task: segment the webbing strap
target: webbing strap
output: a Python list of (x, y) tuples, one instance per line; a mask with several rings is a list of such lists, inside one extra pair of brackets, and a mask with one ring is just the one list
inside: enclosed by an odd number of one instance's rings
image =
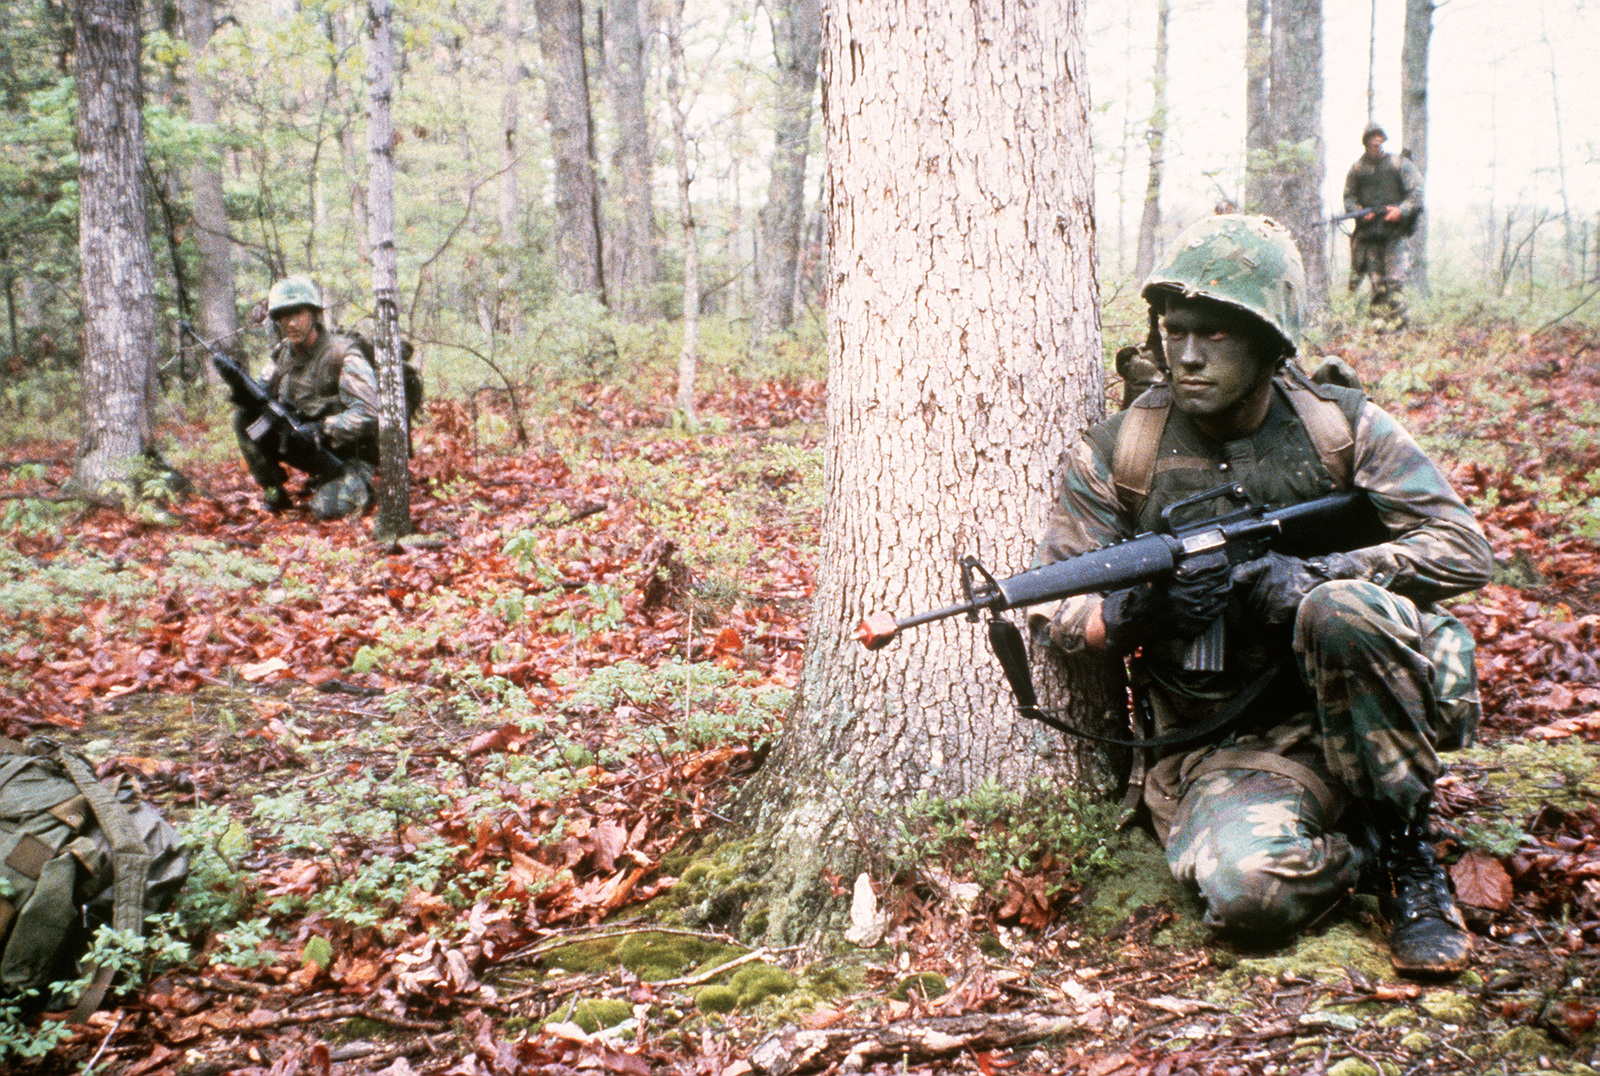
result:
[(989, 620), (989, 639), (1013, 692), (1019, 713), (1068, 735), (1115, 746), (1149, 749), (1189, 746), (1205, 742), (1239, 722), (1277, 674), (1278, 669), (1270, 669), (1260, 674), (1239, 692), (1225, 701), (1209, 719), (1199, 725), (1147, 739), (1118, 738), (1095, 733), (1067, 724), (1053, 713), (1039, 708), (1021, 632), (1004, 617), (994, 616)]
[(1112, 475), (1120, 503), (1131, 513), (1137, 514), (1149, 496), (1153, 483), (1157, 455), (1170, 410), (1170, 392), (1152, 390), (1129, 408), (1118, 433), (1113, 452)]
[(1343, 809), (1344, 801), (1315, 771), (1303, 764), (1285, 756), (1265, 751), (1245, 748), (1223, 748), (1208, 756), (1195, 766), (1189, 777), (1195, 779), (1218, 770), (1239, 769), (1263, 771), (1283, 777), (1301, 786), (1316, 799), (1323, 812), (1324, 821), (1331, 823)]
[(1353, 475), (1354, 439), (1349, 421), (1338, 404), (1317, 394), (1297, 379), (1287, 378), (1281, 381), (1286, 397), (1304, 426), (1320, 460), (1340, 490), (1350, 488)]
[[(83, 757), (61, 749), (54, 754), (89, 802), (102, 829), (111, 843), (113, 851), (113, 928), (138, 935), (142, 930), (144, 913), (144, 896), (151, 860), (149, 850), (128, 813), (96, 776)], [(98, 1008), (115, 974), (114, 968), (104, 966), (99, 968), (78, 1002), (71, 1021), (80, 1023)]]

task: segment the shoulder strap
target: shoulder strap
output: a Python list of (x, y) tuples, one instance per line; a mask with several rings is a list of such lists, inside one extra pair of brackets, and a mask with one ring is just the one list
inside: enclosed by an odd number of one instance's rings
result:
[(1349, 420), (1338, 403), (1318, 393), (1296, 369), (1278, 381), (1296, 414), (1305, 427), (1320, 460), (1340, 489), (1349, 489), (1354, 476), (1354, 435)]
[[(144, 896), (151, 860), (149, 850), (129, 814), (99, 780), (83, 758), (70, 750), (57, 750), (54, 755), (89, 802), (102, 829), (111, 843), (113, 851), (113, 928), (138, 935), (142, 930), (144, 913)], [(98, 1008), (114, 977), (115, 968), (99, 967), (78, 1002), (72, 1018), (73, 1022), (81, 1022)]]
[(1118, 431), (1112, 458), (1112, 478), (1124, 510), (1136, 516), (1149, 496), (1153, 483), (1157, 454), (1170, 412), (1171, 391), (1159, 386), (1148, 391), (1130, 406)]

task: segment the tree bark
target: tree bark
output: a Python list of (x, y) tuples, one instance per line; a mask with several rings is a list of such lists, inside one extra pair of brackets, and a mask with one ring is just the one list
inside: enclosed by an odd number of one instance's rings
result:
[(683, 26), (684, 0), (673, 0), (667, 5), (669, 65), (667, 83), (667, 95), (672, 124), (674, 155), (677, 171), (678, 208), (684, 264), (681, 330), (682, 337), (677, 370), (676, 409), (688, 429), (693, 430), (697, 424), (695, 409), (695, 388), (697, 372), (700, 310), (699, 254), (697, 230), (691, 191), (693, 181), (686, 112), (682, 96), (684, 76)]
[[(1401, 60), (1401, 136), (1404, 150), (1409, 153), (1423, 180), (1425, 206), (1428, 166), (1428, 69), (1433, 13), (1437, 6), (1433, 0), (1406, 0)], [(1419, 220), (1411, 240), (1410, 285), (1423, 295), (1428, 291), (1427, 233), (1429, 215), (1425, 212)]]
[(608, 290), (622, 319), (640, 324), (660, 316), (654, 292), (659, 274), (652, 192), (651, 147), (646, 96), (649, 75), (648, 26), (649, 6), (638, 0), (612, 0), (607, 8), (608, 78), (618, 140), (612, 155), (612, 176), (620, 206), (616, 227), (606, 248), (611, 261)]
[(491, 329), (503, 329), (514, 337), (521, 332), (522, 323), (520, 266), (516, 253), (524, 243), (519, 167), (520, 155), (521, 92), (525, 74), (521, 53), (523, 30), (521, 0), (505, 0), (502, 27), (505, 55), (502, 65), (500, 175), (497, 210), (501, 256), (501, 269), (497, 282), (497, 299)]
[(1149, 151), (1149, 166), (1145, 196), (1139, 231), (1134, 279), (1142, 282), (1154, 268), (1161, 219), (1160, 202), (1165, 130), (1168, 118), (1167, 99), (1168, 30), (1170, 15), (1170, 0), (1158, 0), (1157, 13), (1155, 66), (1152, 79), (1153, 95), (1151, 117), (1146, 139)]
[[(1326, 229), (1322, 207), (1322, 183), (1325, 170), (1325, 147), (1322, 132), (1323, 57), (1322, 0), (1264, 0), (1270, 46), (1264, 139), (1249, 152), (1246, 209), (1274, 217), (1292, 232), (1304, 260), (1307, 282), (1306, 306), (1314, 308), (1327, 304)], [(1252, 37), (1247, 46), (1253, 51), (1258, 42)], [(1247, 89), (1247, 106), (1253, 102)], [(1252, 17), (1256, 0), (1250, 2)]]
[(76, 123), (80, 189), (79, 248), (82, 279), (84, 351), (83, 363), (84, 431), (71, 488), (84, 495), (122, 497), (138, 492), (127, 488), (152, 445), (154, 392), (153, 347), (155, 316), (154, 283), (146, 210), (144, 130), (142, 121), (141, 46), (138, 0), (80, 0), (71, 6), (75, 36), (73, 69), (79, 95)]
[(593, 296), (605, 306), (598, 179), (594, 165), (595, 152), (581, 0), (536, 0), (541, 47), (547, 68), (547, 114), (554, 160), (554, 237), (557, 278), (566, 294)]
[[(217, 159), (205, 158), (192, 165), (189, 177), (199, 262), (196, 290), (196, 320), (202, 334), (236, 358), (242, 358), (244, 350), (236, 340), (239, 327), (231, 235), (225, 201), (222, 169)], [(215, 27), (214, 0), (182, 0), (182, 18), (185, 38), (192, 54), (188, 92), (191, 119), (199, 126), (215, 127), (219, 113), (214, 84), (204, 72), (205, 59)]]
[[(930, 623), (884, 651), (868, 653), (852, 640), (858, 621), (875, 609), (917, 610), (950, 604), (959, 592), (958, 555), (976, 554), (999, 575), (1026, 568), (1052, 502), (1063, 451), (1102, 410), (1103, 388), (1094, 247), (1090, 141), (1079, 1), (981, 0), (957, 12), (905, 0), (840, 0), (824, 12), (823, 96), (831, 230), (828, 315), (829, 376), (824, 474), (826, 496), (819, 570), (796, 705), (767, 765), (744, 790), (737, 809), (769, 839), (767, 938), (796, 939), (838, 925), (848, 903), (831, 897), (825, 874), (852, 876), (866, 853), (893, 845), (894, 814), (920, 792), (956, 799), (988, 780), (1014, 784), (1039, 775), (1096, 787), (1110, 782), (1101, 753), (1021, 722), (982, 632), (961, 620)], [(1104, 728), (1108, 710), (1104, 683), (1080, 674), (1069, 706), (1076, 719)]]
[(409, 430), (400, 354), (397, 255), (395, 228), (392, 104), (397, 63), (391, 0), (367, 0), (369, 26), (368, 81), (369, 239), (375, 300), (375, 356), (378, 374), (379, 420), (379, 464), (378, 505), (373, 536), (385, 545), (413, 531), (409, 500)]
[(1269, 0), (1246, 0), (1246, 182), (1242, 207), (1254, 213), (1269, 200), (1269, 162), (1274, 141), (1270, 101), (1272, 50), (1267, 27)]
[(819, 0), (786, 0), (767, 7), (772, 17), (777, 76), (774, 88), (774, 147), (766, 203), (760, 214), (760, 236), (756, 277), (757, 295), (751, 339), (753, 352), (766, 347), (769, 338), (792, 327), (801, 234), (805, 218), (805, 180), (821, 42), (821, 13)]

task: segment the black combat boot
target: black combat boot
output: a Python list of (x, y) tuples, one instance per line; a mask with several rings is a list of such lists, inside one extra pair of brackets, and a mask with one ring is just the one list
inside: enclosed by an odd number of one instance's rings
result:
[(1379, 893), (1380, 910), (1389, 923), (1392, 964), (1399, 973), (1424, 976), (1457, 974), (1467, 966), (1471, 947), (1470, 936), (1455, 901), (1444, 868), (1437, 860), (1428, 826), (1428, 803), (1424, 801), (1410, 821), (1383, 826), (1381, 860), (1383, 878)]

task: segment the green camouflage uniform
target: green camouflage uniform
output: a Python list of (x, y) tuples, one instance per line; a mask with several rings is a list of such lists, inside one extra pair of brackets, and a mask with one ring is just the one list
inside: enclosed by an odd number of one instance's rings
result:
[[(1464, 626), (1432, 604), (1486, 583), (1492, 556), (1480, 528), (1438, 469), (1394, 419), (1354, 390), (1320, 385), (1317, 393), (1338, 403), (1355, 436), (1351, 486), (1367, 492), (1393, 538), (1352, 554), (1358, 577), (1326, 582), (1307, 593), (1292, 624), (1268, 626), (1249, 614), (1236, 587), (1226, 612), (1225, 664), (1221, 672), (1185, 671), (1180, 641), (1148, 641), (1134, 667), (1135, 685), (1147, 694), (1159, 734), (1198, 723), (1269, 669), (1281, 672), (1236, 727), (1213, 744), (1177, 750), (1152, 766), (1142, 790), (1175, 875), (1200, 890), (1210, 926), (1260, 940), (1279, 940), (1309, 923), (1353, 889), (1363, 863), (1340, 824), (1352, 803), (1389, 804), (1407, 817), (1425, 799), (1442, 766), (1437, 752), (1469, 742), (1479, 715), (1472, 640)], [(1337, 486), (1277, 381), (1267, 418), (1252, 435), (1225, 444), (1212, 441), (1173, 407), (1158, 448), (1152, 493), (1135, 514), (1121, 503), (1110, 463), (1125, 411), (1089, 430), (1074, 453), (1040, 553), (1048, 563), (1158, 528), (1162, 507), (1224, 484), (1238, 482), (1258, 505), (1279, 506), (1323, 496)], [(1069, 652), (1085, 649), (1084, 627), (1102, 599), (1090, 595), (1062, 602), (1047, 627), (1051, 643)]]
[(1403, 222), (1388, 223), (1380, 219), (1357, 219), (1351, 239), (1350, 293), (1358, 290), (1363, 279), (1371, 278), (1372, 290), (1367, 317), (1379, 328), (1398, 329), (1404, 325), (1407, 305), (1402, 292), (1409, 272), (1409, 223), (1421, 209), (1422, 183), (1419, 171), (1407, 157), (1385, 154), (1375, 162), (1363, 154), (1348, 171), (1343, 190), (1343, 200), (1346, 212), (1363, 208), (1400, 207)]
[[(317, 483), (310, 498), (310, 509), (319, 519), (332, 519), (363, 511), (372, 499), (372, 483), (378, 462), (378, 420), (376, 371), (349, 336), (331, 332), (319, 325), (316, 341), (307, 354), (297, 354), (285, 339), (278, 342), (263, 373), (267, 391), (303, 420), (318, 424), (324, 445), (346, 465), (344, 475)], [(256, 481), (266, 490), (279, 489), (288, 477), (280, 461), (268, 458), (243, 430), (240, 417), (236, 415), (236, 430), (243, 455)]]

